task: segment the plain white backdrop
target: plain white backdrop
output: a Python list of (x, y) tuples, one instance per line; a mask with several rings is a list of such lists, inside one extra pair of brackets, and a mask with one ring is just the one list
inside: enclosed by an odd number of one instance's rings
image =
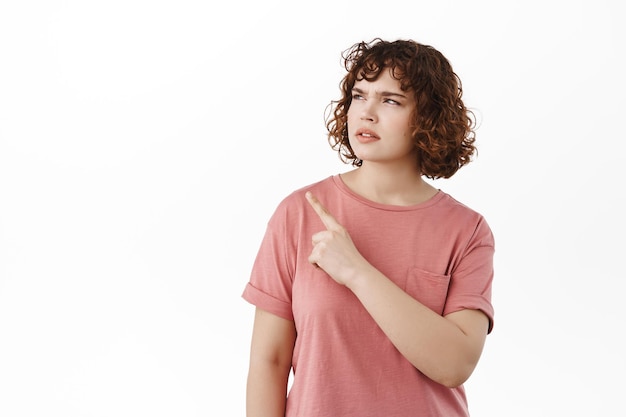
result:
[(449, 180), (435, 182), (437, 186), (485, 215), (496, 236), (495, 325), (477, 369), (466, 386), (473, 416), (617, 415), (623, 412), (625, 358), (623, 295), (626, 203), (624, 195), (625, 32), (619, 1), (318, 1), (305, 3), (281, 1), (64, 1), (3, 1), (0, 5), (0, 416), (124, 417), (129, 416), (243, 416), (249, 341), (254, 308), (240, 298), (267, 221), (277, 203), (293, 189), (349, 169), (326, 144), (324, 107), (339, 95), (340, 52), (360, 40), (410, 38), (435, 46), (447, 56), (463, 82), (466, 103), (479, 116), (478, 157)]

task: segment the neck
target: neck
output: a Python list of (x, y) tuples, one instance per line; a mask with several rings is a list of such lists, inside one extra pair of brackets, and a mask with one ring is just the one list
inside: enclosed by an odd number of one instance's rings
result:
[(429, 199), (438, 191), (424, 181), (421, 174), (414, 166), (404, 166), (384, 167), (371, 163), (365, 163), (359, 168), (342, 175), (343, 180), (350, 189), (366, 198), (383, 204), (400, 205), (409, 205), (418, 204)]

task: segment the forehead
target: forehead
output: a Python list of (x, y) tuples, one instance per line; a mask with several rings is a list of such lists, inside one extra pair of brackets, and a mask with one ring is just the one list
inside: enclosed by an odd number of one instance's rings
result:
[(359, 94), (375, 97), (391, 98), (395, 100), (399, 100), (406, 108), (414, 108), (417, 104), (417, 98), (412, 89), (402, 89), (402, 82), (393, 76), (390, 70), (385, 69), (381, 71), (376, 79), (369, 81), (365, 79), (357, 80), (352, 87), (353, 92), (355, 91)]
[(403, 91), (401, 87), (401, 82), (397, 78), (393, 76), (392, 69), (386, 68), (381, 71), (376, 79), (370, 81), (364, 78), (360, 77), (355, 82), (354, 87), (359, 88), (366, 88), (371, 85), (374, 85), (376, 89), (393, 90), (400, 92)]

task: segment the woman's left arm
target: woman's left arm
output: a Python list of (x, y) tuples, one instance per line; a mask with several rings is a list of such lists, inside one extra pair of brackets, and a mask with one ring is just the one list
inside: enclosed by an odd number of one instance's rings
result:
[(443, 317), (417, 301), (377, 270), (370, 266), (356, 271), (354, 277), (346, 285), (355, 294), (372, 317), (402, 355), (428, 377), (448, 387), (457, 387), (469, 378), (479, 360), (486, 338), (489, 322), (487, 316), (479, 310), (463, 310), (449, 314)]
[(461, 310), (442, 317), (413, 298), (375, 268), (358, 252), (348, 233), (313, 195), (307, 193), (306, 197), (325, 225), (326, 229), (312, 236), (313, 249), (308, 261), (321, 268), (337, 282), (349, 288), (357, 297), (378, 325), (402, 355), (424, 374), (435, 381), (449, 387), (459, 386), (467, 380), (475, 368), (482, 352), (488, 330), (489, 318), (479, 310)]

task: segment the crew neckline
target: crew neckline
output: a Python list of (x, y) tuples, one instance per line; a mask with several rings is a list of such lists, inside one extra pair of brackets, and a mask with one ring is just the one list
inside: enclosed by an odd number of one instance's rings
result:
[(437, 193), (426, 201), (417, 204), (405, 206), (396, 205), (379, 203), (366, 198), (355, 192), (347, 186), (339, 174), (331, 175), (334, 184), (339, 190), (353, 199), (358, 201), (363, 204), (378, 209), (390, 211), (410, 211), (424, 209), (432, 206), (439, 202), (446, 194), (438, 188)]

